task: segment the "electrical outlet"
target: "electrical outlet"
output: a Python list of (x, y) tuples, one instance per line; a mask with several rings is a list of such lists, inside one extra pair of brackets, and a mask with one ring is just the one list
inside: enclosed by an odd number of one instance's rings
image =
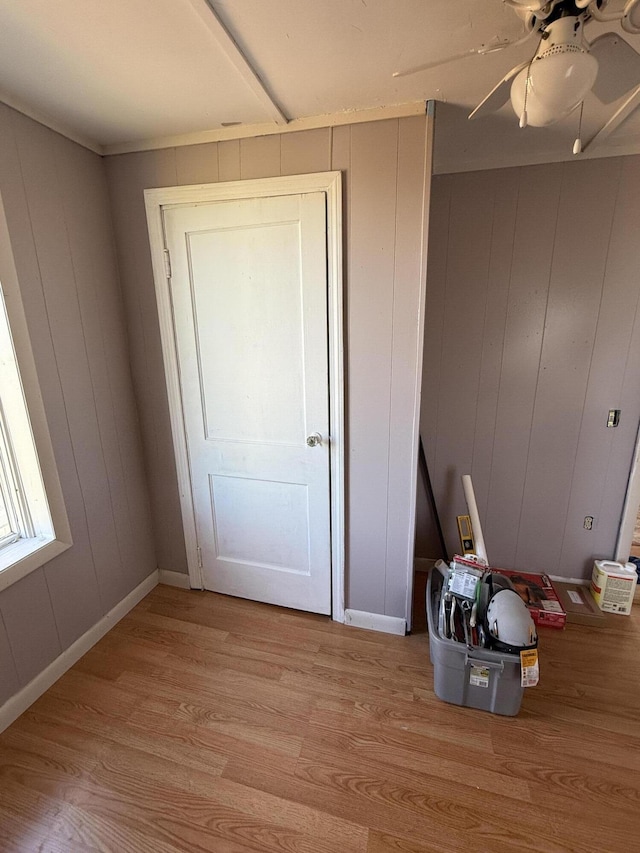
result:
[(593, 526), (594, 517), (590, 516), (586, 516), (584, 520), (584, 528), (588, 530), (591, 530)]

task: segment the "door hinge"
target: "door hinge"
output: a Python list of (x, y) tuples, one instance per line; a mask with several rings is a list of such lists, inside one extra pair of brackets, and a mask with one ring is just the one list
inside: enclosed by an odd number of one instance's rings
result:
[(172, 275), (171, 262), (169, 249), (165, 248), (164, 253), (165, 271), (167, 279), (171, 279)]
[(197, 546), (197, 554), (198, 566), (201, 570), (203, 568), (203, 564), (202, 553), (201, 547)]

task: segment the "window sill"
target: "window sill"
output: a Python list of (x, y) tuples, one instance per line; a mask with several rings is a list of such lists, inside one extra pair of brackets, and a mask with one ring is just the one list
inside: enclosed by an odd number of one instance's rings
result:
[(36, 538), (34, 539), (22, 539), (0, 550), (0, 592), (13, 584), (69, 548), (71, 545), (58, 539), (48, 538)]

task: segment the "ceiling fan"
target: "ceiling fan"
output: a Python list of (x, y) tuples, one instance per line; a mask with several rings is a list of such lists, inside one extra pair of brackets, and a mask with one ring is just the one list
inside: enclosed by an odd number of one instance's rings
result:
[[(585, 97), (591, 90), (602, 103), (609, 104), (635, 89), (634, 98), (640, 95), (640, 54), (615, 32), (606, 32), (589, 42), (584, 33), (585, 27), (592, 22), (608, 23), (619, 22), (624, 32), (640, 35), (640, 0), (520, 0), (503, 0), (524, 22), (524, 34), (512, 41), (496, 37), (481, 47), (445, 60), (398, 72), (393, 76), (404, 76), (474, 54), (482, 55), (515, 46), (539, 38), (537, 49), (531, 58), (516, 66), (502, 79), (470, 114), (469, 118), (474, 119), (500, 109), (509, 99), (522, 127), (531, 126), (544, 127), (559, 121), (580, 107), (580, 126)], [(573, 149), (576, 155), (583, 150), (580, 128)]]

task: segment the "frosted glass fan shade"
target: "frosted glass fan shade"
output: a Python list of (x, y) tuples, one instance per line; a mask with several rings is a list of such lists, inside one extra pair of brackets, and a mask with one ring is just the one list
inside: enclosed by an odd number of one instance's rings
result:
[(527, 124), (539, 127), (547, 126), (567, 116), (584, 98), (594, 85), (598, 69), (597, 60), (585, 51), (569, 49), (559, 51), (535, 60), (514, 78), (511, 88), (511, 100), (514, 111), (519, 118), (523, 114), (525, 102), (525, 88), (529, 77), (529, 90), (526, 101)]
[(546, 5), (547, 0), (507, 0), (508, 5), (516, 7), (521, 7), (526, 10), (531, 11), (538, 11)]
[(640, 4), (639, 0), (634, 0), (634, 2), (627, 4), (625, 8), (625, 14), (622, 20), (622, 28), (627, 32), (634, 34), (640, 33)]

